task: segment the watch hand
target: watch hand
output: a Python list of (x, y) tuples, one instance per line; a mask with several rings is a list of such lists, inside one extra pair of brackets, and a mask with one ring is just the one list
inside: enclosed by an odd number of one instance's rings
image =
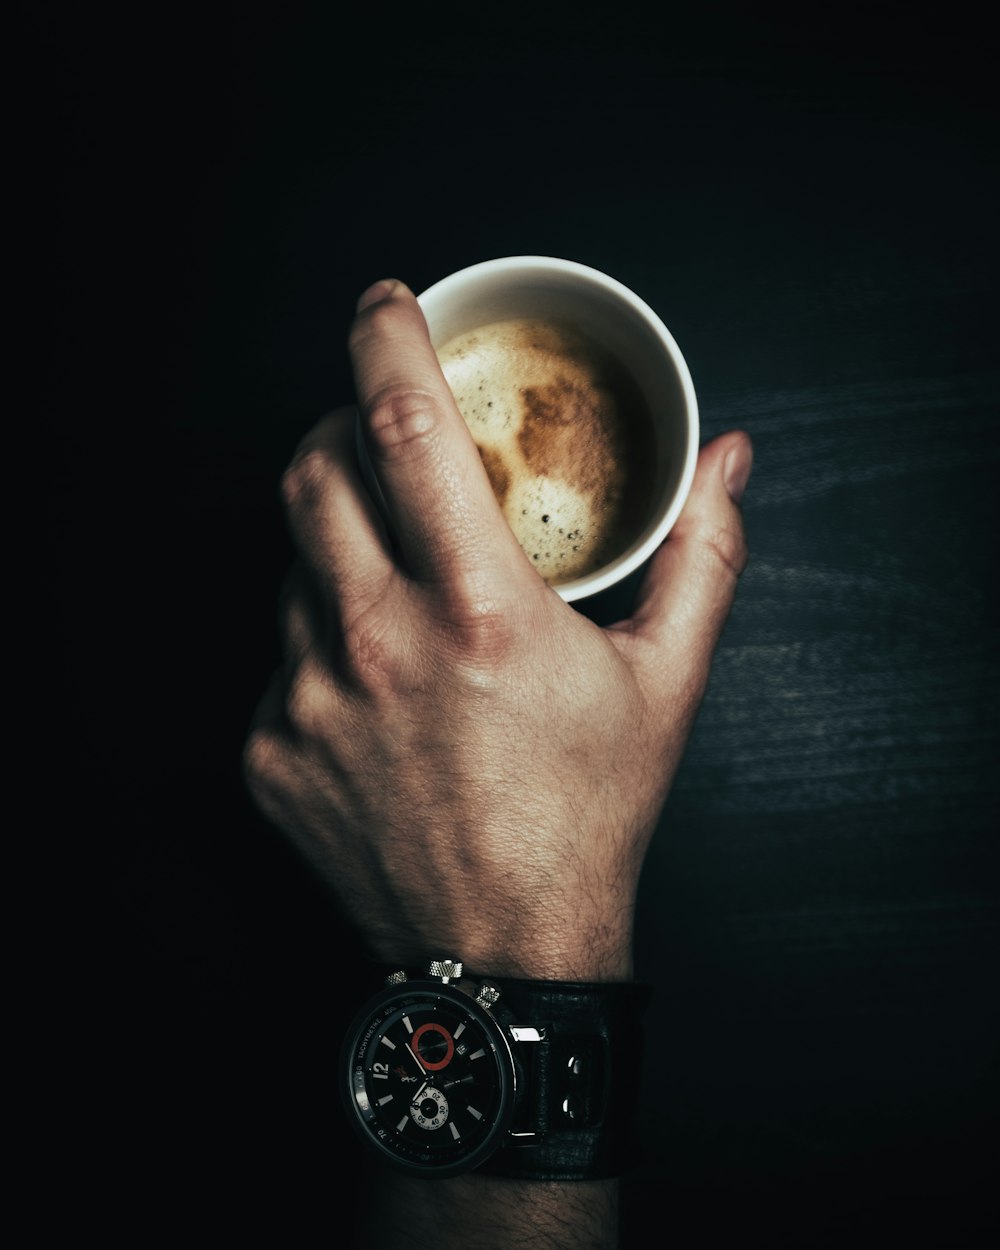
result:
[(472, 1083), (473, 1079), (472, 1073), (463, 1077), (444, 1082), (441, 1089), (446, 1089), (457, 1084), (468, 1083)]
[(426, 1070), (425, 1068), (408, 1042), (406, 1042), (405, 1046), (407, 1050), (420, 1070), (422, 1074), (426, 1075)]
[(424, 1091), (431, 1082), (430, 1079), (426, 1079), (411, 1100), (411, 1105), (415, 1107), (419, 1105), (419, 1102)]

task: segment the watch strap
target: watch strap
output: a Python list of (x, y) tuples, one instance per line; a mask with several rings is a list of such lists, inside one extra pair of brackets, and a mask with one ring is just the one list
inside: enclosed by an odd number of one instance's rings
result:
[[(594, 1180), (615, 1177), (628, 1170), (636, 1155), (634, 1124), (641, 1086), (644, 1013), (652, 995), (651, 986), (638, 983), (580, 983), (486, 978), (502, 991), (492, 1013), (511, 1031), (522, 1084), (510, 1140), (478, 1169), (485, 1173), (513, 1178), (552, 1181)], [(538, 1040), (526, 1040), (534, 1032)]]

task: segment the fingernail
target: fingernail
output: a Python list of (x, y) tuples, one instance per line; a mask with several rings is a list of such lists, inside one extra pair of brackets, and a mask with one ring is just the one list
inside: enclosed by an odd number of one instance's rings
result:
[(356, 309), (359, 313), (371, 305), (387, 298), (393, 294), (401, 284), (395, 279), (384, 279), (375, 283), (364, 291), (357, 302)]
[(723, 476), (726, 489), (732, 500), (738, 504), (742, 501), (750, 476), (753, 464), (753, 452), (749, 440), (743, 438), (728, 453), (724, 465)]

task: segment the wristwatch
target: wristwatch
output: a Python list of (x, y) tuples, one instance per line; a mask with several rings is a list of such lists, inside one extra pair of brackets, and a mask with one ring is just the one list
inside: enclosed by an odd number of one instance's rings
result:
[(433, 960), (423, 974), (399, 970), (388, 974), (385, 988), (364, 1005), (349, 1027), (341, 1055), (340, 1087), (349, 1120), (367, 1146), (381, 1158), (413, 1174), (444, 1178), (475, 1169), (490, 1174), (534, 1180), (586, 1180), (619, 1176), (635, 1154), (633, 1123), (640, 1089), (643, 1014), (650, 997), (650, 986), (633, 983), (577, 983), (466, 976), (458, 959)]

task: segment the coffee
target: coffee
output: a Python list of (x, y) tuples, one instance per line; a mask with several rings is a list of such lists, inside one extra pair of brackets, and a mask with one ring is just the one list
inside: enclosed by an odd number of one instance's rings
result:
[(491, 323), (454, 337), (437, 350), (442, 369), (477, 446), (503, 513), (526, 554), (544, 579), (554, 586), (587, 576), (629, 549), (649, 520), (657, 458), (654, 425), (644, 399), (633, 379), (614, 357), (568, 322), (540, 319), (512, 319)]

